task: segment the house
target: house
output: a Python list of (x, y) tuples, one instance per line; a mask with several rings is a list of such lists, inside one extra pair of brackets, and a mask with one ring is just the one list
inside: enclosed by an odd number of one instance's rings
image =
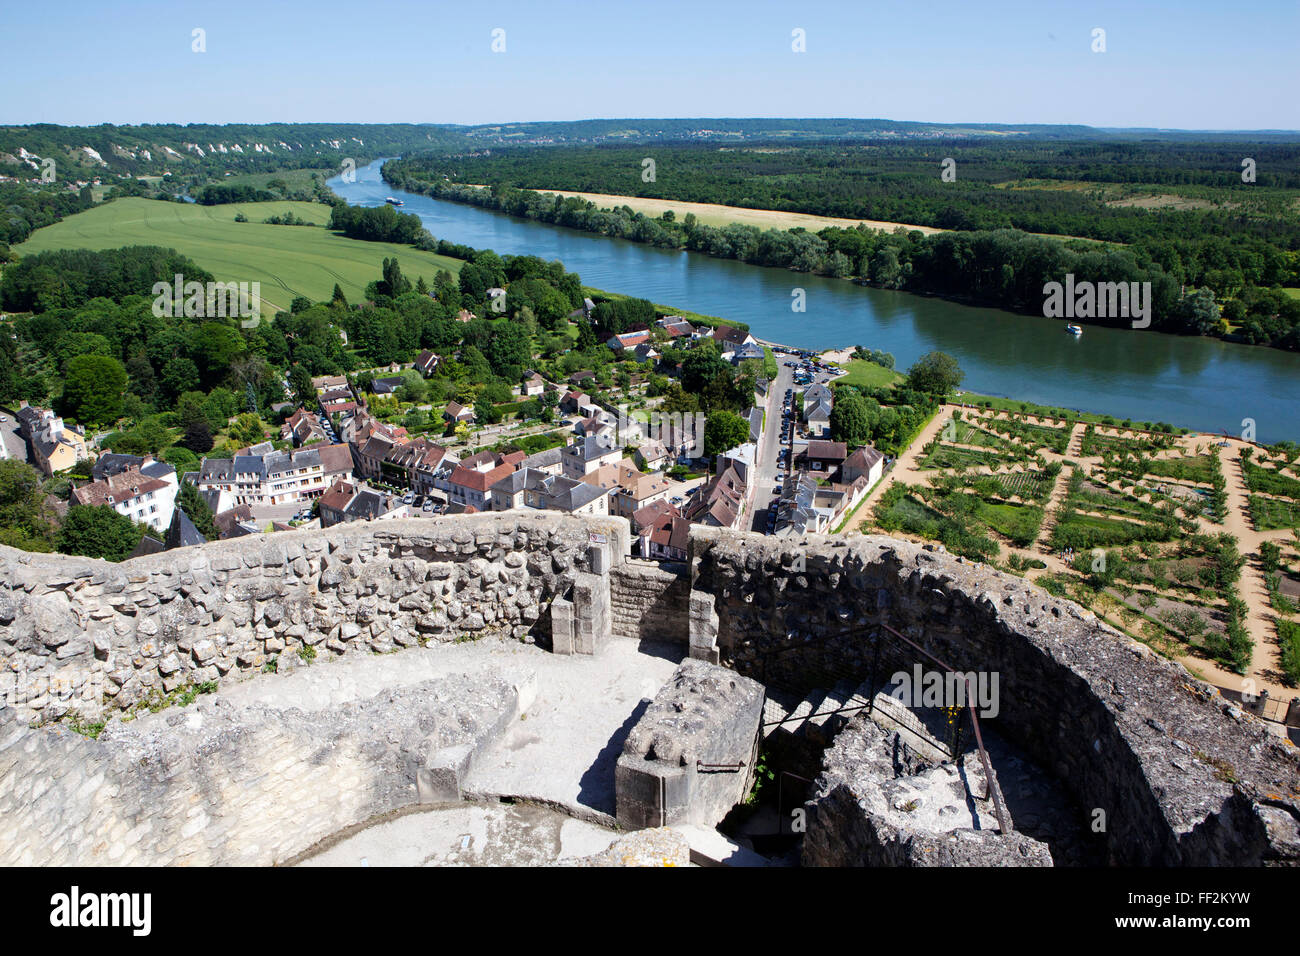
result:
[(883, 475), (884, 454), (870, 445), (864, 445), (847, 457), (841, 465), (840, 482), (851, 483), (861, 477), (865, 477), (869, 488), (875, 485)]
[(252, 515), (251, 507), (247, 505), (239, 505), (213, 514), (213, 521), (218, 533), (218, 539), (223, 540), (258, 533), (259, 529)]
[(576, 385), (581, 385), (586, 382), (595, 380), (595, 373), (589, 370), (581, 370), (569, 376), (569, 381)]
[(778, 505), (774, 533), (780, 536), (789, 536), (820, 532), (824, 529), (829, 518), (823, 509), (820, 513), (816, 505), (818, 487), (816, 479), (806, 473), (793, 476), (786, 482)]
[(734, 364), (738, 364), (743, 361), (748, 360), (756, 360), (761, 362), (765, 360), (766, 354), (762, 346), (755, 343), (747, 343), (736, 347), (730, 359)]
[(315, 376), (310, 381), (318, 395), (336, 389), (347, 389), (349, 384), (346, 376), (341, 375), (333, 376)]
[(685, 516), (690, 522), (739, 530), (741, 526), (744, 510), (746, 490), (745, 482), (734, 468), (727, 467), (708, 483), (701, 487), (686, 509)]
[(364, 478), (377, 481), (383, 478), (383, 464), (389, 454), (402, 443), (382, 434), (374, 433), (360, 445), (353, 445), (356, 456), (356, 471)]
[(651, 430), (651, 438), (660, 442), (672, 458), (693, 458), (703, 454), (705, 417), (687, 413), (678, 418), (675, 414), (661, 417), (661, 421)]
[(586, 482), (525, 468), (504, 477), (492, 487), (492, 510), (504, 510), (531, 508), (575, 514), (602, 516), (608, 514), (608, 495), (604, 490)]
[(140, 456), (125, 454), (116, 454), (106, 449), (98, 455), (92, 467), (92, 480), (99, 481), (133, 468), (139, 468), (152, 461), (152, 456)]
[(815, 383), (808, 386), (802, 394), (802, 405), (805, 415), (809, 409), (820, 403), (825, 405), (829, 408), (833, 407), (833, 392), (823, 383)]
[(615, 447), (606, 435), (595, 435), (585, 437), (561, 450), (562, 474), (576, 480), (580, 480), (604, 464), (612, 464), (622, 458), (622, 449)]
[(633, 351), (632, 356), (639, 364), (656, 360), (661, 357), (661, 353), (654, 349), (652, 345), (647, 341), (637, 345)]
[(409, 507), (396, 498), (359, 483), (338, 479), (319, 500), (318, 506), (321, 528), (327, 528), (337, 524), (361, 520), (378, 520), (410, 516)]
[(486, 471), (481, 471), (462, 463), (455, 468), (448, 480), (448, 499), (450, 503), (475, 508), (480, 511), (488, 509), (491, 490), (495, 484), (515, 471), (514, 466), (504, 463)]
[(371, 383), (371, 391), (377, 395), (384, 395), (395, 394), (397, 390), (406, 384), (405, 379), (401, 376), (391, 376), (387, 377), (373, 379)]
[(268, 442), (239, 451), (232, 459), (203, 459), (194, 482), (200, 492), (216, 492), (218, 500), (234, 505), (246, 504), (252, 506), (284, 504), (308, 501), (320, 497), (336, 478), (350, 474), (354, 465), (351, 449), (343, 444), (314, 446), (287, 451), (274, 451)]
[(543, 395), (546, 391), (547, 383), (539, 374), (535, 373), (520, 385), (520, 395), (526, 397), (534, 397)]
[(799, 473), (786, 483), (777, 510), (774, 535), (788, 536), (827, 532), (865, 496), (869, 488), (865, 477), (859, 477), (850, 485), (837, 484), (828, 486), (821, 485), (812, 473)]
[(749, 441), (753, 443), (759, 442), (762, 436), (763, 425), (764, 421), (764, 413), (762, 409), (757, 407), (752, 407), (745, 412), (744, 416), (749, 424)]
[(414, 363), (414, 368), (427, 378), (434, 373), (442, 361), (441, 357), (429, 350), (422, 350), (418, 354)]
[(641, 444), (635, 451), (634, 458), (637, 464), (643, 471), (650, 472), (660, 470), (671, 465), (672, 459), (663, 443), (658, 440), (649, 440)]
[(745, 443), (721, 453), (717, 457), (717, 470), (720, 472), (729, 467), (735, 469), (742, 480), (748, 484), (752, 479), (754, 466), (757, 459), (757, 446), (753, 443)]
[(617, 354), (621, 354), (640, 345), (648, 342), (650, 338), (650, 332), (644, 331), (625, 332), (613, 335), (607, 340), (606, 345)]
[(609, 436), (611, 443), (613, 442), (613, 426), (599, 417), (590, 417), (579, 420), (574, 427), (574, 433), (580, 437), (584, 437), (604, 434)]
[(416, 494), (431, 495), (435, 490), (446, 491), (449, 484), (450, 477), (459, 463), (457, 457), (438, 446), (433, 447), (415, 465), (410, 487)]
[(552, 475), (560, 475), (563, 469), (562, 456), (562, 446), (553, 447), (526, 457), (517, 467), (521, 469), (528, 469)]
[(819, 402), (805, 411), (805, 419), (810, 436), (823, 437), (830, 433), (830, 418), (832, 409), (828, 403)]
[(475, 419), (473, 405), (465, 406), (453, 400), (448, 403), (443, 412), (443, 419), (449, 423), (458, 424), (464, 422), (473, 422)]
[[(638, 510), (659, 503), (666, 503), (681, 489), (682, 484), (659, 474), (645, 474), (630, 467), (620, 474), (611, 501), (611, 509), (613, 514), (631, 519)], [(630, 466), (631, 462), (624, 462)]]
[(811, 471), (830, 473), (838, 471), (848, 456), (847, 448), (844, 443), (824, 440), (810, 440), (807, 445), (802, 457), (804, 468)]
[(281, 426), (281, 439), (291, 441), (296, 447), (327, 439), (327, 431), (316, 416), (303, 408), (298, 408)]
[(66, 427), (62, 418), (49, 410), (30, 405), (24, 400), (15, 415), (19, 425), (20, 434), (27, 440), (32, 458), (47, 477), (52, 477), (54, 473), (74, 466), (77, 462), (87, 460), (89, 453), (83, 435), (72, 428)]
[(428, 475), (431, 483), (431, 477), (447, 454), (447, 449), (423, 438), (417, 438), (391, 448), (385, 455), (380, 465), (380, 472), (385, 483), (414, 489), (422, 477)]
[(456, 321), (464, 323), (467, 323), (476, 319), (477, 317), (474, 313), (461, 307), (456, 317)]
[(587, 393), (575, 390), (570, 390), (564, 394), (559, 403), (559, 412), (566, 415), (579, 413), (583, 409), (589, 407), (592, 403), (590, 397)]
[(632, 518), (633, 533), (637, 536), (639, 552), (642, 557), (654, 560), (683, 562), (688, 559), (690, 522), (683, 517), (678, 508), (668, 502), (657, 502), (638, 511)]
[(73, 489), (71, 498), (77, 505), (94, 506), (108, 506), (136, 523), (145, 524), (157, 531), (164, 531), (172, 525), (175, 508), (175, 499), (179, 488), (175, 469), (170, 465), (150, 462), (152, 474), (135, 465)]
[(695, 328), (681, 316), (666, 316), (656, 320), (656, 325), (663, 329), (673, 338), (689, 338), (696, 332)]
[(745, 330), (731, 325), (721, 325), (713, 329), (711, 337), (720, 344), (724, 354), (738, 349), (742, 346), (756, 344), (756, 339)]
[(354, 400), (354, 396), (350, 388), (346, 387), (332, 387), (318, 393), (318, 402), (323, 405), (350, 401)]

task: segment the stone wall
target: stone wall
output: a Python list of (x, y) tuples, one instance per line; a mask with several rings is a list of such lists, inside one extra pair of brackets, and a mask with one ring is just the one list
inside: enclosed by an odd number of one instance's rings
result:
[[(80, 860), (67, 848), (77, 827), (95, 835), (95, 852), (123, 863), (148, 832), (165, 832), (157, 858), (180, 862), (276, 859), (305, 836), (275, 843), (274, 819), (263, 832), (244, 814), (238, 779), (253, 793), (281, 773), (296, 778), (302, 753), (323, 754), (305, 764), (300, 815), (342, 786), (359, 801), (325, 817), (321, 828), (390, 806), (398, 789), (418, 794), (419, 770), (441, 766), (380, 731), (383, 722), (348, 724), (343, 714), (329, 716), (322, 738), (287, 716), (265, 715), (265, 738), (233, 723), (216, 736), (182, 726), (169, 748), (128, 737), (141, 731), (112, 726), (101, 741), (25, 725), (74, 711), (92, 717), (195, 684), (231, 681), (312, 655), (323, 658), (496, 633), (550, 646), (552, 605), (567, 602), (573, 651), (596, 650), (607, 636), (689, 638), (691, 658), (720, 660), (743, 675), (804, 690), (911, 667), (917, 654), (881, 634), (886, 622), (959, 670), (999, 673), (1000, 713), (990, 724), (1060, 782), (1091, 822), (1102, 814), (1104, 858), (1120, 864), (1243, 864), (1300, 861), (1300, 766), (1295, 749), (1183, 669), (1119, 634), (1076, 605), (986, 567), (885, 537), (781, 539), (703, 528), (692, 531), (690, 577), (625, 562), (629, 539), (626, 520), (513, 512), (437, 519), (414, 519), (236, 539), (114, 564), (0, 548), (0, 693), (13, 707), (0, 712), (0, 848), (13, 845), (14, 832), (36, 834), (3, 858), (14, 863)], [(198, 814), (210, 820), (228, 801), (239, 805), (210, 843)], [(149, 823), (149, 807), (178, 807), (197, 794), (189, 809), (164, 811), (165, 823)], [(191, 719), (192, 706), (134, 722)], [(160, 761), (158, 769), (136, 770), (141, 755)], [(169, 766), (187, 781), (173, 796)], [(75, 692), (50, 692), (59, 679)], [(230, 835), (249, 832), (249, 849)]]
[(97, 741), (60, 728), (28, 728), (0, 709), (0, 865), (268, 865), (285, 862), (336, 833), (402, 807), (442, 799), (441, 787), (518, 713), (519, 690), (499, 677), (454, 675), (313, 712), (256, 705), (234, 708), (221, 696), (202, 697), (193, 705), (110, 725)]
[[(806, 690), (849, 677), (866, 680), (875, 666), (882, 682), (895, 670), (910, 669), (920, 657), (899, 641), (884, 638), (879, 625), (886, 622), (958, 671), (996, 672), (1001, 680), (997, 729), (1062, 782), (1087, 818), (1103, 820), (1104, 857), (1119, 864), (1202, 865), (1246, 864), (1273, 860), (1300, 861), (1300, 761), (1294, 748), (1179, 666), (1098, 621), (1091, 613), (1008, 574), (886, 537), (779, 539), (696, 528), (692, 538), (693, 603), (699, 594), (712, 597), (717, 618), (713, 653), (744, 674)], [(692, 656), (702, 656), (694, 644), (709, 639), (708, 624), (692, 612)]]
[(612, 632), (615, 637), (686, 644), (688, 639), (687, 610), (690, 594), (690, 581), (686, 569), (644, 560), (629, 560), (614, 569), (611, 576)]
[(21, 720), (48, 720), (74, 711), (89, 718), (193, 685), (240, 678), (302, 657), (327, 658), (352, 653), (384, 652), (427, 641), (451, 641), (494, 633), (549, 645), (549, 607), (554, 597), (570, 594), (579, 576), (595, 578), (583, 586), (608, 589), (608, 575), (591, 575), (593, 566), (607, 569), (623, 561), (630, 536), (625, 518), (594, 519), (512, 512), (430, 520), (412, 519), (247, 537), (139, 558), (121, 563), (0, 549), (0, 703), (13, 705)]

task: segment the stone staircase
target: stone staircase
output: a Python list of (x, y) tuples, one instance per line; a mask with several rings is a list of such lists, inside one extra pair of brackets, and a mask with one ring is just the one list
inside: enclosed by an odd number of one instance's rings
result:
[(881, 690), (876, 693), (873, 708), (868, 681), (856, 686), (850, 681), (840, 681), (831, 689), (815, 688), (801, 698), (770, 689), (763, 705), (762, 732), (767, 749), (780, 764), (810, 779), (820, 771), (822, 752), (853, 718), (862, 713), (884, 729), (898, 733), (902, 742), (924, 759), (939, 762), (950, 759), (946, 747), (913, 711)]

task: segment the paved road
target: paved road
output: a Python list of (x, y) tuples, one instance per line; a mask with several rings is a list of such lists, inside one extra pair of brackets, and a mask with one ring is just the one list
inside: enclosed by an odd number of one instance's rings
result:
[[(752, 484), (754, 490), (751, 507), (751, 530), (762, 532), (767, 531), (767, 519), (777, 482), (778, 455), (782, 448), (791, 447), (782, 444), (782, 407), (786, 390), (795, 389), (793, 378), (795, 369), (785, 366), (785, 361), (793, 361), (791, 357), (777, 353), (778, 374), (773, 386), (763, 434), (759, 447), (756, 479)], [(791, 458), (807, 444), (805, 439), (796, 437), (791, 451)], [(815, 376), (814, 381), (823, 384), (833, 381), (835, 376), (821, 373)], [(795, 416), (798, 423), (798, 411), (796, 406)]]
[(782, 446), (782, 406), (786, 389), (793, 388), (793, 370), (783, 364), (790, 359), (777, 353), (778, 375), (772, 383), (765, 423), (757, 452), (756, 477), (752, 483), (751, 516), (751, 531), (766, 532), (768, 512), (773, 496), (779, 452)]

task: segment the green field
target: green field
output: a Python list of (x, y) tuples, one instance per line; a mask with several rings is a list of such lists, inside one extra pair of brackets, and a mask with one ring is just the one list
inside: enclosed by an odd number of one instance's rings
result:
[(851, 359), (848, 364), (846, 375), (835, 380), (835, 384), (870, 387), (890, 387), (902, 380), (904, 376), (899, 373), (872, 362), (858, 359)]
[[(167, 202), (130, 197), (97, 206), (36, 231), (28, 241), (14, 248), (20, 256), (50, 250), (72, 248), (104, 249), (135, 245), (151, 245), (175, 248), (212, 273), (219, 281), (260, 281), (263, 304), (273, 309), (287, 309), (295, 296), (328, 301), (337, 282), (352, 303), (362, 299), (367, 282), (380, 278), (383, 258), (397, 256), (405, 276), (413, 282), (422, 275), (430, 285), (441, 268), (457, 274), (462, 262), (402, 245), (347, 239), (325, 229), (331, 211), (326, 205), (297, 202), (250, 203), (210, 206)], [(317, 227), (265, 225), (262, 219), (287, 212), (321, 225)], [(250, 221), (236, 224), (234, 216), (241, 211)]]

